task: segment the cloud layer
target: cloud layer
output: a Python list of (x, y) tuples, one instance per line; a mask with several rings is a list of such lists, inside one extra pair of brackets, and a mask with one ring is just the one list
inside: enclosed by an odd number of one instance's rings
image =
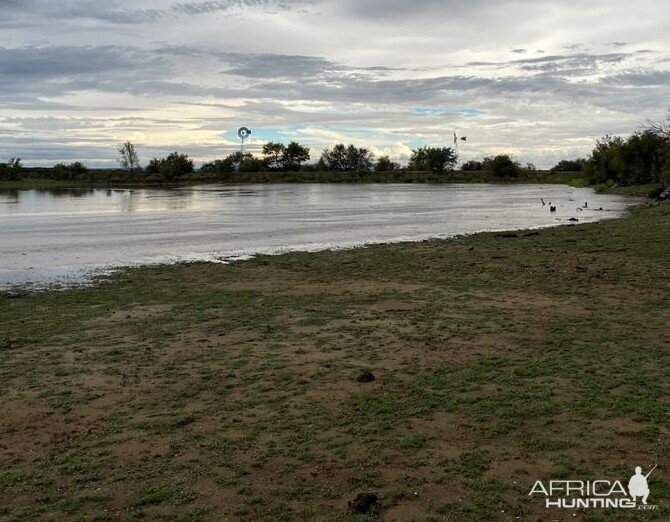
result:
[(0, 0), (0, 160), (18, 154), (28, 164), (49, 164), (55, 161), (83, 160), (92, 165), (114, 165), (116, 144), (127, 139), (138, 143), (144, 160), (176, 149), (205, 161), (236, 149), (235, 129), (244, 123), (256, 129), (252, 149), (267, 139), (296, 139), (310, 145), (315, 152), (338, 141), (350, 141), (402, 160), (416, 145), (450, 145), (454, 131), (469, 138), (460, 151), (463, 159), (504, 151), (546, 167), (561, 158), (586, 154), (596, 138), (606, 133), (629, 133), (647, 119), (661, 119), (670, 104), (670, 45), (666, 36), (670, 10), (664, 1), (646, 0), (633, 7), (625, 2), (596, 0), (584, 8), (571, 1), (415, 0), (218, 0), (196, 1), (152, 0), (62, 0)]

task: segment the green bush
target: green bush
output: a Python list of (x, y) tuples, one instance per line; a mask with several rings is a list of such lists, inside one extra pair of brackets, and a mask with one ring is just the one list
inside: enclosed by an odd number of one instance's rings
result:
[(51, 175), (52, 178), (58, 180), (69, 180), (80, 179), (89, 171), (84, 164), (80, 162), (75, 162), (70, 164), (62, 164), (64, 163), (57, 164), (52, 168)]
[(670, 173), (670, 145), (658, 134), (650, 130), (646, 130), (634, 134), (627, 139), (616, 136), (607, 135), (598, 141), (584, 169), (588, 176), (591, 184), (606, 183), (624, 185), (659, 183), (667, 180)]
[(146, 169), (147, 174), (158, 176), (166, 180), (172, 180), (189, 174), (194, 172), (194, 166), (193, 162), (187, 155), (174, 152), (165, 158), (159, 159), (156, 158), (152, 159)]
[(516, 178), (521, 174), (522, 170), (518, 162), (514, 161), (509, 155), (498, 155), (493, 158), (485, 160), (484, 169), (493, 173), (496, 177), (503, 178)]
[(20, 158), (12, 158), (9, 162), (5, 163), (0, 163), (0, 180), (6, 180), (13, 181), (18, 180), (22, 173), (23, 169)]
[(430, 171), (436, 173), (443, 173), (449, 171), (453, 171), (457, 162), (457, 156), (454, 150), (449, 147), (435, 148), (437, 147), (423, 147), (413, 151), (408, 167), (409, 170), (418, 171)]

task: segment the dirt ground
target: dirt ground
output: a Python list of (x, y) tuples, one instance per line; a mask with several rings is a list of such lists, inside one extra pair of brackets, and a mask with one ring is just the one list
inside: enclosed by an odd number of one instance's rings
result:
[[(670, 205), (635, 210), (630, 217), (596, 224), (543, 230), (536, 236), (503, 237), (497, 234), (333, 252), (287, 254), (228, 265), (196, 264), (130, 270), (89, 288), (0, 296), (0, 520), (473, 520), (670, 520)], [(646, 470), (658, 464), (650, 479), (652, 511), (602, 510), (546, 510), (542, 499), (528, 495), (536, 479), (619, 480), (626, 484), (637, 465)], [(347, 506), (361, 492), (374, 492), (379, 499), (366, 514), (357, 514)], [(359, 382), (360, 373), (372, 371), (375, 381)]]

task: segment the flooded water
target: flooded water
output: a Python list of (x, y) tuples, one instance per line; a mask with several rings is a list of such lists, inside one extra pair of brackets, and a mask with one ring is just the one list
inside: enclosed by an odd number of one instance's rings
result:
[[(609, 195), (597, 195), (592, 190), (552, 185), (214, 185), (175, 188), (0, 191), (0, 288), (21, 284), (45, 284), (78, 282), (117, 267), (192, 260), (219, 261), (265, 253), (350, 247), (365, 244), (445, 237), (474, 232), (546, 227), (568, 222), (573, 216), (581, 222), (594, 221), (618, 216), (635, 200)], [(548, 202), (557, 206), (557, 213), (550, 213)], [(547, 200), (547, 206), (542, 206), (540, 198)], [(587, 201), (588, 209), (578, 210)]]

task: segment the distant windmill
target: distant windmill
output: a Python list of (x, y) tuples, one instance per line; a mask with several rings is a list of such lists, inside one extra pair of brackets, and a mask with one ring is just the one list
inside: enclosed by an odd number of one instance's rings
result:
[(241, 127), (238, 131), (238, 135), (241, 140), (241, 151), (243, 155), (245, 153), (245, 149), (244, 144), (246, 139), (247, 139), (251, 136), (252, 132), (249, 128), (245, 127)]
[(464, 136), (459, 138), (457, 134), (458, 133), (454, 133), (454, 144), (455, 152), (458, 153), (458, 144), (459, 140), (465, 142), (467, 141), (467, 137)]

